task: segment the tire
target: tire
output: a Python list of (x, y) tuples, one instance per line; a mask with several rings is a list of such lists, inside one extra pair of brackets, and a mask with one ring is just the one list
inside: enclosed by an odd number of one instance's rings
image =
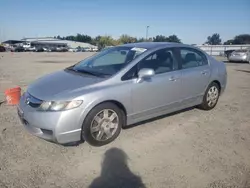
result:
[[(102, 103), (93, 108), (86, 117), (83, 123), (82, 130), (82, 140), (84, 140), (93, 146), (102, 146), (108, 144), (116, 139), (119, 135), (124, 122), (125, 116), (124, 112), (116, 105), (114, 103), (106, 102), (107, 103)], [(112, 118), (115, 117), (114, 119)]]
[[(218, 101), (220, 94), (220, 89), (218, 84), (214, 82), (212, 82), (208, 87), (203, 97), (203, 101), (202, 102), (199, 106), (199, 108), (205, 110), (209, 110), (213, 109), (216, 105)], [(209, 94), (211, 97), (211, 93), (213, 97), (212, 96), (212, 100), (210, 96), (211, 101), (210, 99), (209, 101)]]

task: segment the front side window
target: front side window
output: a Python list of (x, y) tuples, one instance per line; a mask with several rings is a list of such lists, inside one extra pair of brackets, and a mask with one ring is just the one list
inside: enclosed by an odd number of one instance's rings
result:
[(154, 70), (155, 72), (155, 74), (159, 74), (176, 70), (178, 69), (178, 64), (174, 56), (172, 49), (168, 49), (162, 49), (155, 52), (150, 55), (140, 62), (139, 61), (138, 68), (139, 70), (143, 68), (149, 68)]
[(114, 47), (103, 51), (80, 62), (71, 68), (74, 70), (80, 72), (87, 72), (102, 76), (103, 75), (109, 75), (109, 76), (113, 75), (119, 71), (125, 66), (138, 56), (145, 52), (147, 49), (142, 48), (128, 47), (124, 47), (120, 46), (122, 47)]
[(193, 68), (193, 67), (197, 67), (205, 65), (209, 64), (208, 63), (206, 56), (197, 50), (189, 48), (181, 48), (180, 51), (181, 58), (182, 64), (182, 69)]

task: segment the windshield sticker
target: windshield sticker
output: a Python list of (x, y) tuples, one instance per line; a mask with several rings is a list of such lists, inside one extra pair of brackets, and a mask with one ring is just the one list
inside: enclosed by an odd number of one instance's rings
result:
[(139, 48), (135, 47), (130, 50), (141, 52), (144, 52), (148, 49), (143, 48)]

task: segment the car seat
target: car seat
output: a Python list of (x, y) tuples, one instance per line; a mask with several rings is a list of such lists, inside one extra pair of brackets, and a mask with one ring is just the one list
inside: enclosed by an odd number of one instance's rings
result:
[(194, 67), (199, 66), (197, 64), (197, 60), (195, 54), (193, 53), (187, 53), (183, 62), (182, 67), (185, 68)]
[(174, 64), (172, 54), (169, 52), (164, 52), (166, 51), (162, 52), (161, 52), (157, 54), (157, 58), (155, 64), (155, 72), (158, 73), (167, 72), (173, 70), (173, 62)]

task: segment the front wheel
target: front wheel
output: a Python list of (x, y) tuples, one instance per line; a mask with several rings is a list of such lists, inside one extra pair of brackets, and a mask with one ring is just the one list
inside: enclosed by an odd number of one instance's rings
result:
[(113, 141), (117, 138), (120, 133), (124, 118), (124, 114), (123, 112), (119, 107), (112, 103), (103, 103), (93, 108), (86, 117), (83, 124), (82, 129), (82, 139), (83, 139), (93, 146), (102, 146), (107, 144)]
[(216, 105), (218, 101), (220, 93), (220, 91), (219, 87), (217, 83), (214, 82), (210, 84), (207, 89), (204, 96), (203, 95), (203, 100), (201, 105), (199, 107), (204, 110), (209, 110), (213, 109)]

